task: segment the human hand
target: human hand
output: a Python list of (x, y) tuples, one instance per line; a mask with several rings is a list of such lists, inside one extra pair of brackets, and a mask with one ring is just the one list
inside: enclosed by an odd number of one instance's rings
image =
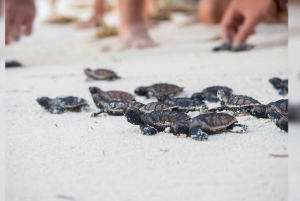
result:
[(6, 0), (5, 3), (5, 43), (8, 44), (12, 42), (13, 41), (18, 41), (23, 34), (28, 35), (30, 35), (32, 31), (32, 26), (36, 11), (35, 9), (35, 5), (34, 0)]
[(222, 42), (232, 42), (232, 45), (235, 46), (245, 43), (247, 39), (251, 34), (256, 33), (254, 29), (257, 24), (264, 20), (268, 17), (275, 14), (277, 11), (277, 6), (274, 0), (236, 0), (231, 2), (223, 17), (221, 22), (222, 34)]

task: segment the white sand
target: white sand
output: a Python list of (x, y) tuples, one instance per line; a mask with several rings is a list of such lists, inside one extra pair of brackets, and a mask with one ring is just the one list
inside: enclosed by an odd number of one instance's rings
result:
[[(36, 201), (75, 200), (79, 201), (114, 200), (130, 201), (145, 200), (153, 201), (162, 200), (182, 201), (187, 200), (222, 201), (226, 200), (261, 201), (287, 201), (288, 166), (288, 158), (273, 158), (269, 154), (288, 154), (288, 135), (280, 130), (269, 120), (259, 120), (249, 116), (238, 118), (239, 122), (249, 126), (248, 132), (242, 135), (227, 133), (211, 136), (207, 142), (198, 142), (188, 138), (177, 138), (169, 134), (163, 133), (150, 137), (141, 135), (137, 126), (127, 123), (125, 117), (89, 118), (90, 113), (97, 110), (89, 94), (88, 87), (95, 85), (107, 90), (117, 89), (132, 92), (137, 86), (163, 82), (174, 83), (185, 87), (184, 95), (188, 95), (211, 85), (225, 85), (233, 88), (236, 93), (252, 96), (264, 104), (281, 98), (267, 81), (272, 76), (287, 77), (287, 27), (283, 25), (260, 25), (256, 34), (248, 42), (257, 46), (254, 50), (246, 53), (214, 53), (210, 50), (220, 42), (209, 42), (205, 40), (218, 34), (218, 27), (209, 27), (195, 25), (181, 29), (169, 23), (164, 23), (151, 31), (151, 35), (160, 43), (160, 47), (147, 50), (101, 53), (99, 50), (101, 45), (117, 45), (117, 37), (92, 43), (89, 39), (94, 31), (74, 31), (73, 26), (50, 26), (38, 25), (33, 36), (7, 48), (6, 58), (20, 60), (27, 66), (23, 68), (6, 70), (6, 95), (5, 100), (7, 116), (6, 123), (6, 195), (8, 201)], [(40, 107), (35, 100), (38, 96), (53, 96), (72, 95), (85, 98), (90, 101), (92, 111), (79, 113), (66, 113), (62, 115), (51, 115)], [(124, 79), (114, 82), (86, 82), (82, 69), (88, 66), (94, 68), (106, 67), (115, 70)], [(146, 102), (144, 98), (137, 97), (138, 101)]]

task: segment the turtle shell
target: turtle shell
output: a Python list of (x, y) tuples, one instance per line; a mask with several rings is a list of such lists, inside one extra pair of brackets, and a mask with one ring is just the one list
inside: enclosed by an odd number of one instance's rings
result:
[(244, 107), (255, 106), (260, 105), (262, 104), (258, 101), (248, 96), (240, 95), (227, 95), (228, 97), (226, 101), (224, 102), (227, 107), (233, 107), (237, 108)]
[(274, 110), (285, 116), (289, 115), (288, 114), (288, 99), (283, 99), (273, 102), (269, 103), (267, 106), (267, 112), (274, 111)]
[(200, 126), (205, 131), (212, 131), (221, 130), (226, 128), (236, 122), (237, 122), (237, 119), (233, 116), (230, 115), (226, 113), (208, 113), (206, 114), (202, 114), (192, 118), (190, 121), (190, 129), (196, 127)]
[(140, 108), (141, 111), (145, 113), (149, 113), (153, 111), (154, 111), (171, 110), (179, 108), (178, 107), (167, 103), (159, 102), (152, 102), (150, 103), (149, 103)]
[(188, 115), (184, 113), (176, 111), (153, 111), (153, 112), (146, 114), (145, 122), (152, 126), (161, 127), (167, 127), (172, 125), (173, 123), (178, 122), (184, 122), (190, 119), (191, 117)]
[(101, 96), (100, 95), (108, 100), (112, 100), (114, 99), (128, 101), (135, 101), (135, 99), (133, 95), (129, 93), (121, 91), (102, 91), (100, 88), (96, 87), (89, 87), (90, 92), (92, 95), (93, 96), (95, 94), (100, 94), (97, 96)]
[(109, 100), (118, 99), (116, 100), (131, 101), (135, 101), (135, 99), (133, 95), (129, 93), (121, 91), (108, 91), (100, 93), (101, 95), (102, 96)]
[(218, 90), (223, 90), (225, 94), (230, 94), (234, 91), (232, 89), (224, 86), (210, 86), (212, 87), (208, 87), (202, 90), (202, 92), (198, 93), (191, 94), (193, 95), (190, 97), (196, 99), (201, 100), (205, 100), (211, 102), (218, 102), (219, 100), (218, 96), (217, 95)]
[(90, 78), (97, 80), (110, 80), (119, 79), (120, 77), (113, 71), (106, 69), (100, 69), (92, 70), (88, 68), (84, 70), (85, 74)]
[(183, 87), (180, 87), (176, 85), (165, 83), (160, 83), (149, 86), (143, 87), (138, 87), (135, 91), (136, 94), (138, 95), (142, 95), (146, 96), (148, 94), (144, 92), (150, 92), (152, 96), (153, 95), (157, 94), (157, 93), (169, 95), (174, 95), (182, 91), (183, 91)]
[(167, 103), (175, 105), (180, 107), (181, 108), (190, 108), (198, 106), (205, 105), (205, 103), (203, 101), (195, 99), (187, 98), (170, 98), (166, 100), (165, 99), (165, 103)]
[(72, 96), (67, 96), (69, 97), (58, 97), (54, 99), (53, 104), (59, 106), (66, 108), (74, 108), (87, 104), (87, 101), (84, 99)]

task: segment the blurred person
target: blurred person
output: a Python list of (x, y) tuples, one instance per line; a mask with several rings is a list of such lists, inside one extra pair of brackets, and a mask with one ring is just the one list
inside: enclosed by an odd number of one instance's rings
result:
[(32, 33), (33, 23), (35, 16), (36, 13), (35, 4), (34, 0), (6, 0), (5, 3), (5, 44), (8, 44), (14, 41), (18, 41), (23, 34), (25, 35), (29, 35)]
[(138, 49), (143, 48), (147, 48), (157, 46), (157, 45), (150, 37), (144, 22), (143, 11), (145, 1), (141, 0), (119, 0), (120, 12), (120, 40), (121, 44), (120, 48), (121, 50), (133, 48), (137, 48)]

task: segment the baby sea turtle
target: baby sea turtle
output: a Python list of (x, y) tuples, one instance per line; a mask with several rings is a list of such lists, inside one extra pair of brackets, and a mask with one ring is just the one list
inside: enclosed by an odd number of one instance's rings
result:
[(202, 90), (202, 92), (196, 93), (194, 93), (191, 97), (191, 98), (195, 98), (201, 100), (205, 100), (209, 102), (218, 102), (220, 101), (217, 95), (218, 90), (222, 89), (226, 94), (230, 94), (234, 91), (232, 89), (224, 86), (211, 86), (213, 87), (209, 87)]
[(285, 122), (289, 119), (288, 118), (284, 118), (288, 116), (288, 99), (282, 99), (277, 101), (269, 103), (268, 105), (263, 105), (255, 106), (255, 107), (251, 109), (250, 114), (258, 118), (269, 118), (275, 121), (277, 127), (281, 128), (283, 130), (287, 131), (288, 129), (288, 122)]
[(221, 102), (221, 107), (219, 107), (215, 109), (211, 109), (208, 111), (215, 112), (216, 110), (220, 111), (227, 110), (234, 111), (236, 115), (250, 112), (250, 111), (254, 106), (258, 106), (262, 104), (261, 103), (254, 99), (250, 97), (242, 95), (226, 94), (223, 89), (219, 90), (218, 89), (217, 95)]
[(96, 87), (89, 87), (89, 90), (92, 95), (97, 94), (99, 94), (109, 100), (113, 100), (114, 99), (118, 100), (131, 101), (135, 101), (135, 99), (133, 95), (129, 93), (121, 91), (102, 91), (100, 88)]
[(128, 107), (126, 111), (124, 116), (126, 117), (128, 122), (135, 125), (140, 125), (140, 129), (143, 135), (153, 135), (163, 131), (168, 127), (169, 127), (176, 122), (184, 122), (190, 119), (190, 116), (182, 112), (174, 111), (163, 110), (161, 111), (155, 111), (148, 113), (143, 112), (137, 108), (132, 106)]
[(107, 114), (115, 116), (120, 116), (124, 115), (124, 110), (125, 110), (131, 105), (135, 105), (133, 106), (139, 108), (145, 105), (143, 104), (135, 101), (131, 101), (117, 100), (115, 99), (109, 100), (102, 96), (99, 96), (99, 94), (94, 94), (92, 96), (96, 106), (100, 109), (100, 111), (92, 114), (91, 117), (95, 117), (101, 114)]
[(20, 67), (24, 66), (19, 62), (17, 61), (12, 60), (14, 61), (6, 61), (5, 64), (5, 68), (9, 68)]
[(165, 83), (159, 83), (149, 86), (143, 87), (139, 87), (135, 89), (135, 94), (139, 95), (140, 96), (146, 96), (148, 99), (156, 95), (157, 94), (164, 94), (168, 95), (173, 96), (183, 91), (183, 87), (180, 87), (176, 85)]
[(178, 106), (178, 110), (181, 111), (185, 112), (194, 111), (204, 111), (208, 109), (205, 103), (201, 100), (190, 98), (181, 97), (177, 98), (172, 98), (167, 95), (163, 94), (157, 94), (156, 96), (157, 100), (162, 102), (170, 104), (176, 106)]
[(223, 51), (228, 51), (237, 52), (250, 50), (254, 48), (254, 46), (253, 45), (245, 44), (241, 44), (234, 46), (230, 43), (232, 42), (226, 42), (222, 44), (221, 45), (214, 48), (213, 49), (214, 52)]
[(278, 89), (278, 91), (280, 95), (284, 95), (288, 94), (288, 79), (283, 80), (277, 77), (275, 77), (270, 79), (269, 80), (269, 81), (273, 86), (277, 91)]
[(51, 98), (45, 97), (37, 98), (37, 102), (43, 107), (51, 113), (54, 114), (60, 114), (66, 112), (66, 111), (79, 112), (81, 111), (89, 108), (89, 106), (86, 100), (81, 98), (70, 96), (66, 96), (68, 97), (58, 97), (54, 99), (49, 99)]
[(113, 80), (121, 78), (114, 72), (110, 70), (106, 69), (100, 69), (92, 70), (88, 68), (86, 68), (85, 70), (84, 68), (84, 72), (88, 77), (89, 78), (95, 80), (108, 80), (112, 81)]
[(195, 140), (202, 141), (207, 140), (208, 136), (207, 135), (220, 133), (227, 130), (236, 133), (243, 133), (247, 130), (247, 126), (245, 125), (237, 124), (237, 121), (235, 117), (225, 113), (205, 113), (207, 114), (202, 114), (192, 118), (192, 119), (186, 122), (180, 122), (173, 124), (170, 128), (170, 132), (177, 136), (184, 135), (188, 136)]
[(282, 116), (287, 116), (288, 114), (288, 99), (282, 99), (277, 101), (269, 103), (270, 104), (264, 105), (262, 104), (254, 107), (251, 109), (250, 114), (258, 118), (268, 118), (275, 119), (279, 120)]

